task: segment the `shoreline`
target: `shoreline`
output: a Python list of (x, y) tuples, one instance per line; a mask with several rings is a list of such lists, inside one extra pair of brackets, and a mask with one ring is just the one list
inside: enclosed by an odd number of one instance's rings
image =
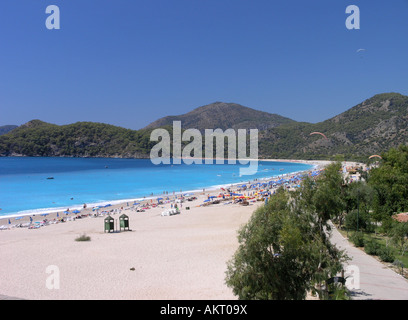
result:
[[(69, 207), (70, 210), (81, 210), (84, 204), (75, 204), (64, 207), (53, 207), (30, 209), (17, 212), (8, 213), (0, 216), (0, 226), (4, 225), (3, 219), (13, 219), (21, 217), (34, 216), (45, 214), (54, 214), (64, 212)], [(118, 205), (129, 202), (136, 201), (141, 201), (155, 199), (164, 195), (162, 194), (148, 195), (126, 199), (102, 200), (97, 202), (87, 203), (87, 206), (95, 207), (98, 206), (103, 206), (109, 204)], [(329, 162), (331, 161), (309, 160), (274, 159), (237, 159), (237, 161), (243, 160), (263, 162), (261, 161), (275, 162), (298, 163), (313, 165), (317, 167), (323, 164), (331, 163)], [(244, 182), (236, 182), (232, 183), (208, 186), (204, 187), (205, 190), (216, 190), (230, 186), (242, 184)], [(178, 195), (188, 193), (196, 193), (202, 191), (199, 189), (194, 189), (181, 192), (175, 192), (174, 195)], [(281, 176), (278, 173), (276, 176), (260, 178), (257, 178), (261, 180), (269, 180), (279, 176)], [(289, 174), (297, 174), (295, 171)], [(247, 181), (251, 181), (251, 179), (246, 180)], [(228, 160), (227, 158), (222, 160)], [(214, 158), (213, 160), (218, 160)]]
[[(306, 170), (268, 177), (251, 179), (245, 180), (248, 182), (238, 182), (204, 187), (202, 191), (201, 189), (188, 190), (171, 194), (160, 194), (126, 199), (112, 200), (104, 200), (100, 202), (86, 204), (88, 208), (84, 210), (83, 204), (78, 204), (69, 206), (70, 212), (77, 210), (88, 214), (92, 212), (92, 208), (110, 205), (112, 209), (117, 209), (123, 207), (133, 207), (129, 203), (156, 201), (158, 198), (167, 197), (171, 198), (183, 196), (183, 194), (191, 194), (195, 195), (203, 192), (204, 189), (206, 193), (217, 193), (223, 188), (234, 188), (239, 185), (256, 181), (269, 181), (290, 175), (297, 175), (301, 173), (309, 172), (315, 170), (320, 170), (334, 161), (326, 160), (303, 160), (281, 159), (263, 159), (257, 161), (274, 162), (299, 163), (313, 165), (310, 169)], [(12, 213), (0, 216), (0, 231), (8, 226), (12, 226), (24, 224), (30, 221), (30, 216), (33, 220), (31, 221), (34, 222), (46, 219), (55, 219), (67, 216), (64, 212), (68, 209), (64, 207), (60, 207), (56, 208), (46, 208), (26, 210), (31, 212), (24, 212)], [(344, 162), (350, 166), (354, 166), (358, 164), (357, 162)], [(9, 223), (9, 220), (13, 218), (13, 223)]]

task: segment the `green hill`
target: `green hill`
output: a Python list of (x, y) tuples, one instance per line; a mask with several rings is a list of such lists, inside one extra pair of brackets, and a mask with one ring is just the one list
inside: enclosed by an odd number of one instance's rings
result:
[(155, 143), (150, 141), (150, 134), (149, 130), (140, 130), (136, 131), (102, 123), (84, 122), (79, 122), (72, 124), (60, 126), (43, 122), (39, 120), (33, 120), (21, 126), (9, 133), (0, 137), (0, 156), (61, 156), (84, 157), (111, 157), (144, 158), (148, 156), (150, 149)]

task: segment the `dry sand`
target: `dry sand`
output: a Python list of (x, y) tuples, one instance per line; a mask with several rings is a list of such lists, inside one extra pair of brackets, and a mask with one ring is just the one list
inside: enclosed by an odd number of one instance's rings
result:
[[(37, 229), (17, 228), (0, 231), (0, 294), (25, 299), (100, 299), (176, 300), (181, 299), (195, 300), (208, 299), (212, 300), (237, 299), (225, 283), (226, 265), (238, 247), (237, 230), (248, 221), (253, 211), (264, 202), (250, 202), (249, 206), (222, 203), (205, 207), (199, 206), (207, 196), (207, 192), (195, 195), (199, 198), (191, 202), (184, 202), (181, 213), (173, 216), (160, 216), (163, 211), (170, 208), (170, 203), (141, 212), (129, 209), (123, 204), (108, 209), (124, 207), (123, 212), (112, 215), (116, 224), (121, 213), (125, 213), (129, 216), (130, 231), (108, 233), (104, 231), (104, 217), (90, 217), (41, 227)], [(57, 275), (55, 270), (59, 270), (59, 288), (48, 288), (47, 284), (58, 284), (49, 280)], [(92, 240), (82, 242), (74, 241), (82, 234), (90, 236)], [(315, 162), (301, 161), (325, 166), (328, 162)], [(59, 268), (46, 273), (49, 266)], [(56, 216), (50, 215), (47, 219), (52, 220)], [(45, 218), (38, 216), (33, 221)], [(0, 225), (7, 223), (4, 218)]]
[[(184, 203), (180, 214), (169, 216), (160, 216), (165, 208), (170, 208), (170, 203), (141, 212), (130, 210), (122, 210), (129, 218), (130, 231), (110, 233), (104, 232), (104, 217), (91, 217), (45, 226), (37, 229), (19, 228), (0, 231), (1, 260), (0, 265), (0, 294), (27, 299), (194, 299), (235, 299), (230, 288), (225, 285), (226, 262), (231, 259), (238, 245), (237, 238), (237, 230), (248, 220), (254, 209), (263, 202), (254, 202), (247, 206), (236, 204), (225, 205), (222, 203), (205, 207), (198, 207), (203, 201), (203, 194), (200, 199)], [(47, 284), (56, 273), (54, 268), (51, 273), (46, 273), (49, 266), (58, 266), (60, 280), (58, 289), (48, 289)], [(83, 233), (91, 237), (91, 241), (79, 242), (74, 240)], [(121, 213), (112, 214), (116, 224)], [(186, 210), (185, 206), (190, 206), (190, 210)]]

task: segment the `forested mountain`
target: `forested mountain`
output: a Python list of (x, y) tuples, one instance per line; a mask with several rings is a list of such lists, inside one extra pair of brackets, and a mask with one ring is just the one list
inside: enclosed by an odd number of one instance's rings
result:
[[(293, 123), (268, 130), (262, 133), (260, 148), (264, 157), (316, 158), (325, 158), (341, 154), (347, 157), (364, 156), (387, 151), (390, 147), (395, 147), (408, 142), (408, 97), (397, 93), (379, 94), (328, 120), (314, 124), (306, 123)], [(320, 135), (309, 135), (313, 132), (322, 132), (328, 139)]]
[(177, 116), (168, 116), (157, 120), (146, 127), (146, 129), (151, 129), (173, 124), (173, 121), (181, 121), (182, 127), (183, 129), (194, 128), (204, 132), (205, 129), (215, 129), (219, 128), (223, 130), (230, 128), (235, 130), (240, 129), (251, 129), (265, 130), (279, 126), (288, 123), (294, 123), (295, 121), (279, 115), (256, 110), (234, 103), (215, 102), (211, 104), (199, 107), (185, 114)]
[[(0, 156), (58, 156), (149, 158), (151, 148), (158, 142), (150, 140), (150, 133), (155, 128), (164, 127), (171, 132), (172, 121), (181, 120), (183, 129), (194, 128), (202, 130), (221, 128), (244, 129), (257, 128), (259, 132), (259, 158), (329, 159), (342, 154), (345, 159), (365, 158), (369, 155), (384, 152), (393, 147), (408, 143), (408, 97), (397, 93), (384, 93), (375, 96), (328, 120), (316, 123), (297, 122), (281, 116), (252, 109), (236, 104), (218, 102), (198, 108), (184, 115), (161, 118), (140, 130), (132, 130), (102, 123), (82, 122), (61, 126), (43, 122), (39, 120), (33, 120), (0, 136)], [(324, 135), (311, 134), (319, 131)]]

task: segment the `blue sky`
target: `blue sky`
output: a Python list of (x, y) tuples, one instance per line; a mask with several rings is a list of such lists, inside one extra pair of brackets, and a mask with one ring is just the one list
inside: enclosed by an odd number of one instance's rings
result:
[[(0, 8), (0, 125), (11, 124), (19, 125), (35, 118), (57, 124), (65, 124), (81, 121), (103, 122), (138, 130), (160, 117), (185, 113), (197, 107), (217, 101), (234, 102), (252, 108), (282, 115), (298, 121), (319, 122), (336, 115), (378, 93), (397, 92), (408, 95), (408, 0), (394, 0), (389, 2), (377, 0), (295, 0), (278, 1), (269, 0), (1, 0)], [(44, 24), (48, 16), (44, 11), (48, 5), (57, 5), (60, 10), (61, 30), (48, 30)], [(357, 5), (360, 10), (360, 30), (347, 30), (345, 23), (347, 16), (345, 10), (348, 5)]]

